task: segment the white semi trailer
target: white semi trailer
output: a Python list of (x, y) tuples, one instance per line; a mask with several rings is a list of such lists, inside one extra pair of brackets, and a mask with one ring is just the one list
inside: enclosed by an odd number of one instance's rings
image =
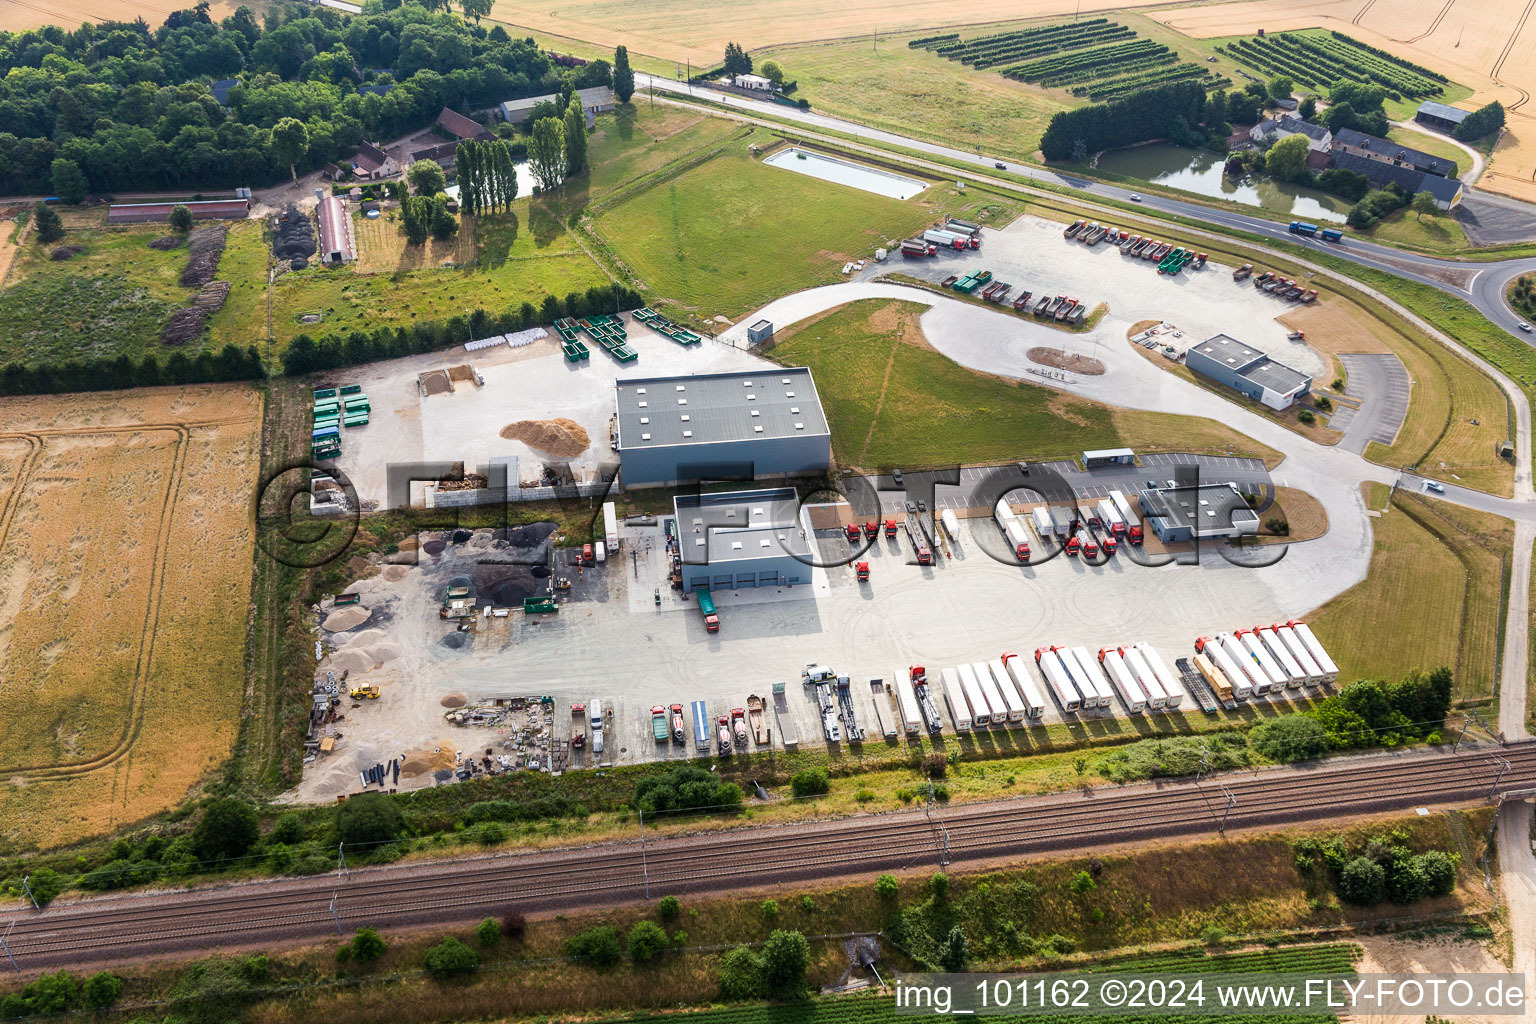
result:
[(1247, 679), (1250, 689), (1250, 696), (1262, 695), (1268, 692), (1271, 684), (1269, 678), (1261, 671), (1246, 647), (1230, 633), (1220, 633), (1216, 638), (1239, 671)]
[[(1073, 675), (1074, 681), (1081, 679), (1078, 689), (1083, 690), (1083, 682), (1087, 685), (1097, 697), (1097, 707), (1110, 708), (1114, 698), (1114, 692), (1104, 674), (1100, 671), (1092, 654), (1083, 645), (1071, 648), (1071, 653), (1076, 659), (1079, 671)], [(1071, 674), (1071, 665), (1067, 666)]]
[(1338, 675), (1338, 667), (1304, 621), (1292, 619), (1287, 623), (1304, 645), (1322, 670), (1324, 683), (1336, 682)]
[(1324, 678), (1324, 671), (1301, 640), (1289, 626), (1282, 623), (1272, 627), (1276, 637), (1302, 667), (1306, 671), (1308, 687), (1316, 687), (1322, 685)]
[(1049, 688), (1064, 712), (1077, 712), (1082, 706), (1082, 699), (1066, 670), (1060, 655), (1062, 648), (1039, 648), (1035, 653), (1035, 657)]
[(995, 681), (987, 663), (979, 662), (970, 666), (979, 684), (989, 710), (989, 723), (994, 727), (1005, 726), (1009, 719), (1009, 709), (1001, 691)]
[(1103, 663), (1127, 707), (1133, 713), (1139, 713), (1145, 710), (1147, 703), (1146, 695), (1128, 667), (1118, 649), (1109, 647), (1100, 650), (1100, 657)]
[(1231, 685), (1233, 698), (1240, 701), (1249, 699), (1253, 693), (1253, 685), (1249, 676), (1232, 657), (1219, 637), (1202, 637), (1196, 641), (1196, 650), (1208, 656), (1216, 667)]
[(1310, 681), (1310, 675), (1279, 638), (1272, 627), (1256, 626), (1253, 631), (1259, 638), (1271, 655), (1288, 677), (1288, 687), (1295, 689)]
[(1185, 691), (1179, 677), (1170, 671), (1166, 663), (1155, 648), (1145, 641), (1133, 645), (1156, 675), (1165, 695), (1167, 709), (1174, 709), (1180, 707)]
[(1290, 684), (1289, 676), (1263, 645), (1262, 641), (1253, 630), (1238, 630), (1234, 635), (1250, 653), (1253, 663), (1258, 666), (1262, 675), (1270, 681), (1270, 691), (1281, 692)]
[(909, 735), (917, 735), (922, 727), (922, 715), (912, 682), (907, 671), (899, 668), (893, 675), (898, 706), (904, 732)]
[(1007, 722), (1012, 723), (1022, 722), (1027, 716), (1028, 708), (1002, 661), (998, 659), (987, 664), (995, 684), (1000, 692), (1007, 708)]
[(1027, 717), (1038, 718), (1044, 714), (1046, 699), (1039, 686), (1028, 672), (1026, 666), (1015, 652), (1005, 652), (1002, 656), (1001, 661), (1018, 690), (1025, 704)]
[(964, 696), (970, 705), (972, 728), (979, 728), (990, 724), (990, 709), (979, 681), (970, 665), (961, 663), (957, 668)]
[(1120, 647), (1120, 653), (1126, 665), (1135, 677), (1146, 697), (1148, 708), (1154, 710), (1166, 709), (1167, 696), (1160, 682), (1143, 656), (1134, 646)]
[(949, 705), (952, 718), (957, 732), (970, 732), (974, 726), (968, 703), (957, 670), (951, 667), (942, 669), (940, 675), (943, 685), (946, 700)]

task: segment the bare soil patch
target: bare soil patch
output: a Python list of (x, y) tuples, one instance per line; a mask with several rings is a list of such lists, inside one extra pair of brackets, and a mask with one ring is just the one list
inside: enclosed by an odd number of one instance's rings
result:
[(1104, 363), (1094, 358), (1075, 353), (1065, 353), (1060, 349), (1037, 347), (1029, 350), (1026, 355), (1032, 362), (1089, 376), (1102, 375), (1105, 371)]
[(520, 441), (535, 449), (560, 458), (572, 458), (584, 452), (590, 445), (590, 439), (584, 427), (572, 420), (563, 417), (545, 421), (518, 421), (503, 427), (499, 433), (502, 438)]

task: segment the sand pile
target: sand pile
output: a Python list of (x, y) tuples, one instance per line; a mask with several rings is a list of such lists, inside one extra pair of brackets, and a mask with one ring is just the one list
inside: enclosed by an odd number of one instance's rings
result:
[(375, 660), (370, 651), (364, 650), (347, 649), (331, 657), (329, 667), (334, 672), (351, 674), (360, 674), (371, 670), (375, 664)]
[(579, 455), (590, 446), (590, 438), (582, 426), (571, 419), (561, 417), (545, 421), (519, 421), (503, 427), (500, 432), (501, 438), (521, 441), (530, 447), (560, 458), (570, 458)]
[(381, 665), (400, 657), (402, 652), (399, 646), (390, 642), (385, 642), (374, 645), (369, 650), (376, 663)]
[[(379, 575), (385, 582), (396, 583), (405, 579), (409, 574), (410, 568), (406, 565), (387, 565)], [(414, 538), (411, 538), (411, 548), (414, 549), (415, 545)], [(407, 550), (403, 541), (400, 546), (402, 550)]]
[(334, 638), (333, 642), (338, 645), (346, 645), (356, 649), (361, 649), (385, 639), (387, 634), (383, 630), (375, 628), (371, 628), (358, 631), (348, 636)]
[(452, 709), (463, 707), (467, 704), (467, 699), (465, 695), (457, 693), (452, 693), (444, 696), (440, 702), (442, 707)]
[(425, 748), (408, 751), (401, 764), (401, 775), (412, 777), (444, 770), (451, 771), (454, 767), (453, 751), (445, 747), (440, 747), (435, 750)]
[(371, 615), (371, 610), (361, 605), (350, 605), (332, 611), (323, 621), (322, 626), (325, 630), (332, 632), (338, 632), (350, 630), (366, 622)]

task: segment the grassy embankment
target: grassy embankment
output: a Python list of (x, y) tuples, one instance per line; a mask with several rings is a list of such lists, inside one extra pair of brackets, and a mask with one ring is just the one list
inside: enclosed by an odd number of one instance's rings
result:
[[(834, 456), (842, 467), (931, 466), (1059, 457), (1066, 450), (1127, 444), (1143, 451), (1196, 451), (1277, 459), (1276, 452), (1212, 420), (1116, 408), (1032, 385), (971, 371), (930, 348), (916, 320), (923, 308), (915, 303), (869, 300), (849, 304), (797, 325), (778, 336), (771, 355), (782, 363), (811, 365), (832, 428)], [(1071, 440), (1061, 431), (1069, 423)]]
[(1385, 486), (1369, 483), (1368, 506), (1383, 513), (1373, 520), (1374, 550), (1366, 579), (1307, 616), (1307, 621), (1338, 662), (1342, 679), (1369, 678), (1395, 680), (1415, 669), (1429, 670), (1443, 664), (1453, 667), (1457, 701), (1488, 699), (1494, 696), (1508, 586), (1513, 527), (1506, 519), (1435, 501), (1398, 489), (1387, 508)]
[[(776, 894), (773, 914), (764, 913), (761, 893), (684, 898), (676, 917), (664, 917), (655, 903), (536, 917), (521, 937), (483, 948), (464, 926), (450, 932), (478, 949), (482, 967), (474, 976), (451, 983), (434, 983), (420, 972), (421, 955), (442, 933), (384, 933), (391, 947), (375, 964), (338, 963), (330, 944), (271, 953), (269, 989), (233, 987), (223, 995), (250, 1006), (247, 1019), (274, 1024), (318, 1017), (340, 1024), (387, 1019), (404, 1024), (423, 1024), (444, 1019), (526, 1019), (548, 1013), (596, 1014), (714, 1004), (721, 953), (736, 944), (760, 942), (778, 927), (819, 936), (881, 931), (889, 935), (882, 945), (882, 970), (909, 970), (919, 965), (890, 934), (926, 942), (959, 914), (971, 940), (971, 969), (1034, 967), (1130, 969), (1136, 957), (1241, 953), (1233, 969), (1272, 970), (1332, 952), (1345, 970), (1358, 952), (1346, 945), (1322, 949), (1305, 945), (1361, 924), (1436, 921), (1447, 935), (1490, 909), (1467, 837), (1483, 833), (1490, 811), (1478, 811), (1349, 827), (1336, 833), (1351, 848), (1392, 829), (1412, 852), (1438, 848), (1463, 854), (1457, 887), (1451, 895), (1406, 906), (1353, 907), (1339, 904), (1321, 876), (1298, 872), (1290, 841), (1300, 833), (1240, 835), (1181, 847), (1175, 869), (1165, 848), (1046, 860), (1010, 869), (953, 874), (945, 900), (930, 903), (928, 864), (902, 877), (895, 897), (880, 897), (868, 878), (855, 884), (811, 886)], [(624, 933), (643, 919), (662, 925), (676, 949), (646, 965), (627, 959), (608, 972), (562, 960), (565, 939), (597, 924), (612, 925)], [(146, 1004), (198, 994), (197, 967), (158, 964), (124, 969), (123, 1003)], [(774, 1006), (746, 1005), (698, 1020), (822, 1021), (855, 1014), (869, 997)], [(848, 967), (839, 940), (814, 941), (809, 979), (814, 986), (834, 982)], [(1071, 881), (1085, 869), (1095, 876), (1091, 890), (1075, 892)], [(1199, 936), (1243, 936), (1201, 946)]]

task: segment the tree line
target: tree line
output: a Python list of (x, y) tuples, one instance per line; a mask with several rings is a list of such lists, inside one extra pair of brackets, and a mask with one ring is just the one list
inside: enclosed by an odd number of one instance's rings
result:
[[(608, 60), (561, 68), (530, 39), (514, 39), (499, 25), (488, 30), (414, 1), (387, 0), (383, 9), (356, 15), (308, 4), (275, 4), (261, 20), (246, 6), (215, 24), (204, 6), (174, 13), (157, 29), (140, 20), (0, 33), (0, 194), (52, 192), (56, 172), (67, 185), (83, 180), (86, 192), (257, 186), (352, 155), (360, 141), (390, 138), (430, 123), (442, 108), (473, 109), (512, 98), (611, 83)], [(235, 78), (240, 80), (219, 103), (210, 83)]]
[(111, 358), (91, 358), (52, 363), (25, 364), (13, 361), (0, 368), (0, 395), (43, 394), (111, 390), (163, 385), (256, 380), (266, 376), (261, 355), (253, 345), (242, 350), (231, 343), (217, 351), (205, 350), (192, 355), (177, 351), (162, 360), (153, 353), (136, 360), (126, 354)]
[(1144, 90), (1115, 101), (1058, 112), (1052, 118), (1039, 144), (1045, 159), (1055, 161), (1082, 160), (1092, 153), (1161, 138), (1178, 143), (1201, 145), (1206, 141), (1206, 133), (1196, 132), (1206, 108), (1206, 90), (1197, 83), (1179, 82)]
[(444, 322), (420, 322), (401, 328), (382, 327), (370, 332), (333, 333), (317, 339), (302, 333), (289, 344), (282, 357), (283, 371), (291, 376), (434, 351), (484, 337), (514, 332), (552, 323), (563, 317), (582, 317), (636, 309), (645, 305), (645, 299), (636, 290), (616, 284), (590, 287), (584, 292), (571, 292), (564, 298), (547, 294), (539, 306), (526, 301), (497, 315), (478, 308), (468, 316), (456, 316)]
[(484, 141), (465, 140), (459, 143), (456, 149), (455, 165), (460, 191), (460, 207), (463, 214), (472, 215), (506, 211), (517, 195), (517, 181), (512, 153), (506, 142), (500, 140)]

